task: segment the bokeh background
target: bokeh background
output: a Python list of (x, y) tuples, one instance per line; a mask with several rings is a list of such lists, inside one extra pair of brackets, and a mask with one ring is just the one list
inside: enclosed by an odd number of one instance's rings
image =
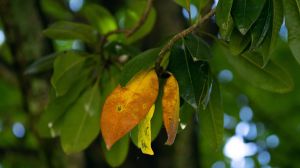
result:
[[(264, 91), (253, 87), (240, 78), (228, 64), (224, 55), (228, 54), (216, 46), (212, 40), (207, 38), (212, 47), (214, 58), (211, 63), (211, 67), (221, 86), (224, 108), (224, 122), (225, 136), (221, 150), (212, 150), (208, 144), (210, 140), (200, 135), (199, 126), (197, 115), (191, 113), (188, 120), (181, 121), (178, 136), (173, 146), (165, 146), (163, 141), (167, 138), (163, 129), (157, 139), (153, 142), (154, 156), (143, 155), (132, 143), (130, 146), (128, 156), (122, 167), (158, 167), (165, 168), (170, 167), (187, 168), (200, 167), (223, 168), (227, 167), (244, 168), (261, 167), (265, 168), (274, 167), (300, 167), (300, 161), (300, 82), (300, 67), (293, 58), (286, 43), (287, 31), (283, 23), (280, 33), (281, 38), (273, 58), (277, 63), (287, 68), (295, 82), (295, 87), (292, 92), (285, 94), (277, 94)], [(87, 23), (81, 15), (80, 11), (85, 4), (94, 3), (101, 5), (109, 10), (114, 16), (120, 8), (124, 8), (125, 0), (0, 0), (0, 136), (0, 168), (63, 167), (74, 168), (89, 167), (109, 167), (104, 158), (101, 148), (101, 139), (97, 138), (85, 151), (77, 154), (68, 155), (64, 154), (57, 138), (47, 139), (39, 137), (36, 132), (37, 123), (47, 104), (50, 85), (51, 70), (37, 75), (24, 75), (26, 68), (35, 60), (56, 51), (84, 48), (80, 41), (67, 41), (51, 40), (42, 35), (42, 31), (54, 22), (63, 20)], [(138, 42), (131, 44), (141, 50), (153, 47), (188, 26), (190, 22), (188, 12), (170, 0), (157, 1), (153, 2), (156, 10), (156, 21), (150, 33)], [(217, 36), (217, 28), (213, 18), (202, 26), (201, 30)], [(196, 18), (199, 14), (196, 6), (191, 5), (191, 19)], [(218, 1), (210, 0), (203, 13), (217, 5)]]

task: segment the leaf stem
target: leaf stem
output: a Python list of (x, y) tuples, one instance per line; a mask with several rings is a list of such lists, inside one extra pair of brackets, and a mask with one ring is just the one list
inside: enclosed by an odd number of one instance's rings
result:
[(173, 37), (161, 50), (155, 64), (156, 73), (161, 74), (161, 67), (160, 65), (167, 52), (169, 51), (176, 42), (189, 34), (195, 31), (201, 24), (207, 20), (212, 16), (215, 14), (215, 8), (213, 9), (211, 9), (205, 16), (201, 17), (191, 26), (186, 29), (185, 29), (174, 36)]

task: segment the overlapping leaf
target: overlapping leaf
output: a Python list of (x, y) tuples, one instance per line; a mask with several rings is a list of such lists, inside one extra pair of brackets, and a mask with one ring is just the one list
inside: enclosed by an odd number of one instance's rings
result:
[(233, 0), (219, 0), (218, 5), (216, 9), (216, 22), (219, 27), (219, 31), (222, 38), (228, 41), (230, 40), (230, 36), (232, 31), (234, 27), (233, 19), (231, 15), (231, 11), (233, 3)]
[(266, 1), (267, 0), (235, 0), (233, 6), (232, 13), (235, 24), (240, 32), (244, 35), (245, 35), (257, 19), (259, 16), (263, 8)]
[(156, 48), (155, 49), (151, 49), (147, 50), (140, 54), (136, 56), (127, 63), (126, 64), (123, 69), (121, 75), (120, 80), (120, 84), (121, 86), (125, 86), (133, 76), (143, 70), (149, 69), (152, 66), (154, 66), (155, 61), (158, 56), (160, 49)]
[(155, 105), (152, 105), (151, 109), (150, 110), (147, 114), (145, 118), (139, 123), (138, 128), (138, 146), (142, 151), (144, 154), (153, 155), (154, 155), (154, 153), (151, 147), (151, 140), (152, 142), (151, 133), (151, 120), (153, 116), (153, 114), (155, 110)]
[(206, 83), (206, 82), (208, 78), (208, 64), (205, 62), (200, 61), (194, 62), (189, 54), (190, 53), (185, 50), (184, 50), (179, 46), (175, 46), (172, 50), (170, 56), (169, 64), (168, 68), (170, 72), (172, 72), (176, 79), (178, 80), (180, 96), (189, 104), (194, 108), (197, 109), (201, 104), (206, 95), (206, 89), (205, 91)]
[(71, 51), (65, 52), (54, 60), (54, 71), (53, 75), (51, 79), (51, 83), (56, 92), (56, 96), (61, 96), (65, 94), (75, 83), (78, 78), (77, 78), (81, 71), (84, 66), (86, 59), (87, 59), (86, 54)]
[(140, 122), (144, 118), (151, 107), (154, 103), (157, 97), (158, 93), (158, 79), (156, 74), (154, 70), (149, 71), (143, 71), (138, 74), (124, 87), (118, 86), (107, 98), (104, 104), (101, 117), (101, 127), (102, 135), (106, 144), (107, 148), (110, 149), (113, 144), (122, 137), (126, 134)]
[(65, 21), (60, 21), (62, 22), (57, 22), (52, 25), (42, 33), (51, 38), (59, 40), (76, 40), (78, 39), (88, 43), (95, 43), (97, 39), (97, 31), (92, 27), (88, 25), (80, 23), (69, 22)]
[(62, 147), (66, 153), (72, 153), (79, 152), (84, 149), (95, 139), (99, 132), (100, 128), (99, 129), (100, 106), (100, 94), (99, 90), (98, 81), (94, 86), (86, 90), (82, 95), (76, 102), (68, 111), (64, 118), (64, 122), (62, 126), (61, 139)]
[(202, 134), (203, 138), (209, 139), (212, 144), (212, 145), (215, 150), (219, 148), (223, 141), (223, 134), (224, 130), (223, 123), (223, 119), (224, 115), (223, 114), (222, 101), (220, 93), (219, 87), (216, 82), (213, 82), (211, 89), (210, 99), (207, 108), (204, 110), (199, 112), (198, 114), (200, 121), (200, 130)]

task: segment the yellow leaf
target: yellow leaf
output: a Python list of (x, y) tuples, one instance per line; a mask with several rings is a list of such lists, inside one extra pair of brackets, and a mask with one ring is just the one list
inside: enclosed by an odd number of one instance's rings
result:
[(177, 131), (179, 119), (180, 99), (179, 94), (179, 88), (178, 83), (174, 76), (171, 74), (169, 78), (166, 81), (163, 90), (162, 106), (163, 108), (163, 116), (164, 126), (165, 126), (168, 137), (166, 144), (169, 145), (173, 144), (177, 133)]
[(106, 144), (107, 149), (110, 149), (113, 144), (125, 135), (141, 121), (147, 114), (154, 103), (157, 97), (158, 93), (158, 78), (154, 69), (149, 71), (143, 71), (137, 74), (125, 87), (117, 86), (111, 94), (107, 98), (103, 106), (101, 117), (101, 130), (103, 138)]
[(153, 114), (155, 110), (155, 105), (153, 104), (150, 110), (144, 119), (139, 123), (138, 128), (138, 146), (144, 154), (154, 155), (154, 153), (151, 147), (151, 120), (153, 116)]

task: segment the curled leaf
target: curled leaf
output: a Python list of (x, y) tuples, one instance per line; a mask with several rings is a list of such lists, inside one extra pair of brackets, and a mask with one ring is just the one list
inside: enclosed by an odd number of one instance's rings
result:
[(151, 109), (150, 110), (147, 114), (145, 118), (140, 123), (138, 129), (138, 146), (144, 154), (154, 155), (154, 153), (151, 147), (151, 120), (153, 116), (155, 109), (155, 105), (152, 105)]
[(154, 103), (157, 97), (158, 93), (158, 78), (154, 70), (149, 71), (143, 71), (136, 75), (125, 87), (117, 86), (113, 92), (107, 97), (103, 106), (101, 117), (101, 130), (107, 149), (110, 149), (113, 144), (126, 134), (133, 128), (143, 119), (149, 111), (151, 107)]
[(179, 119), (180, 101), (179, 92), (179, 88), (178, 83), (174, 76), (171, 73), (171, 76), (167, 79), (163, 89), (163, 96), (162, 100), (163, 114), (163, 119), (167, 134), (168, 134), (168, 138), (166, 142), (167, 145), (172, 145), (175, 139), (177, 132), (178, 125)]

